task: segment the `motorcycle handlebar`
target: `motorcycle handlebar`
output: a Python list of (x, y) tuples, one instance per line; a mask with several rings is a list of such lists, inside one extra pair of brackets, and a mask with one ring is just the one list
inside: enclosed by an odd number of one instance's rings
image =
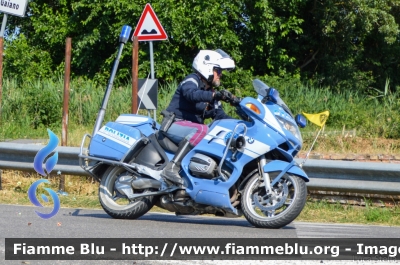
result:
[(235, 97), (234, 98), (233, 97), (229, 103), (233, 106), (238, 106), (240, 103), (242, 99), (243, 98)]

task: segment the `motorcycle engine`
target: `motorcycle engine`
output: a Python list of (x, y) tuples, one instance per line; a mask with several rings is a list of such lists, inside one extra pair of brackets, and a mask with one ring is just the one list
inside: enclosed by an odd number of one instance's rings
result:
[(205, 155), (197, 153), (190, 159), (189, 168), (190, 171), (192, 175), (202, 178), (212, 179), (213, 178), (217, 175), (217, 163), (211, 158)]

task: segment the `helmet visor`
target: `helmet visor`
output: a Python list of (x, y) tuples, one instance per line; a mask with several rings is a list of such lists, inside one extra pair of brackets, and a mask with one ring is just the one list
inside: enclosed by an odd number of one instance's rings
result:
[(229, 71), (234, 69), (235, 67), (235, 63), (233, 60), (227, 53), (220, 49), (215, 50), (215, 52), (216, 52), (223, 57), (219, 59), (218, 62), (218, 67), (222, 69), (223, 70), (227, 70)]
[(214, 51), (218, 53), (224, 58), (231, 58), (227, 53), (220, 49), (218, 49), (216, 50)]

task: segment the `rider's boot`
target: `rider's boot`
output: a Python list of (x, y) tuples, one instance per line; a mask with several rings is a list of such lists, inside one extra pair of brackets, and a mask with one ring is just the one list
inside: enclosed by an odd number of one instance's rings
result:
[(162, 177), (167, 180), (167, 185), (169, 181), (170, 182), (177, 184), (182, 187), (182, 185), (185, 183), (179, 174), (181, 162), (182, 160), (186, 155), (193, 147), (191, 143), (186, 139), (183, 139), (180, 143), (177, 152), (176, 152), (174, 157), (166, 166), (161, 173), (161, 177)]

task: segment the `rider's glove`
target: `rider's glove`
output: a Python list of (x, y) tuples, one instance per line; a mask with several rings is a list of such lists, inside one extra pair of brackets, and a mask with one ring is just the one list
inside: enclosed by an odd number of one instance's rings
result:
[(229, 91), (225, 90), (219, 90), (221, 91), (216, 91), (214, 95), (214, 99), (218, 101), (221, 100), (225, 101), (226, 102), (232, 102), (234, 97)]
[(234, 96), (231, 102), (230, 101), (231, 106), (235, 106), (239, 105), (239, 104), (242, 100), (242, 98)]

